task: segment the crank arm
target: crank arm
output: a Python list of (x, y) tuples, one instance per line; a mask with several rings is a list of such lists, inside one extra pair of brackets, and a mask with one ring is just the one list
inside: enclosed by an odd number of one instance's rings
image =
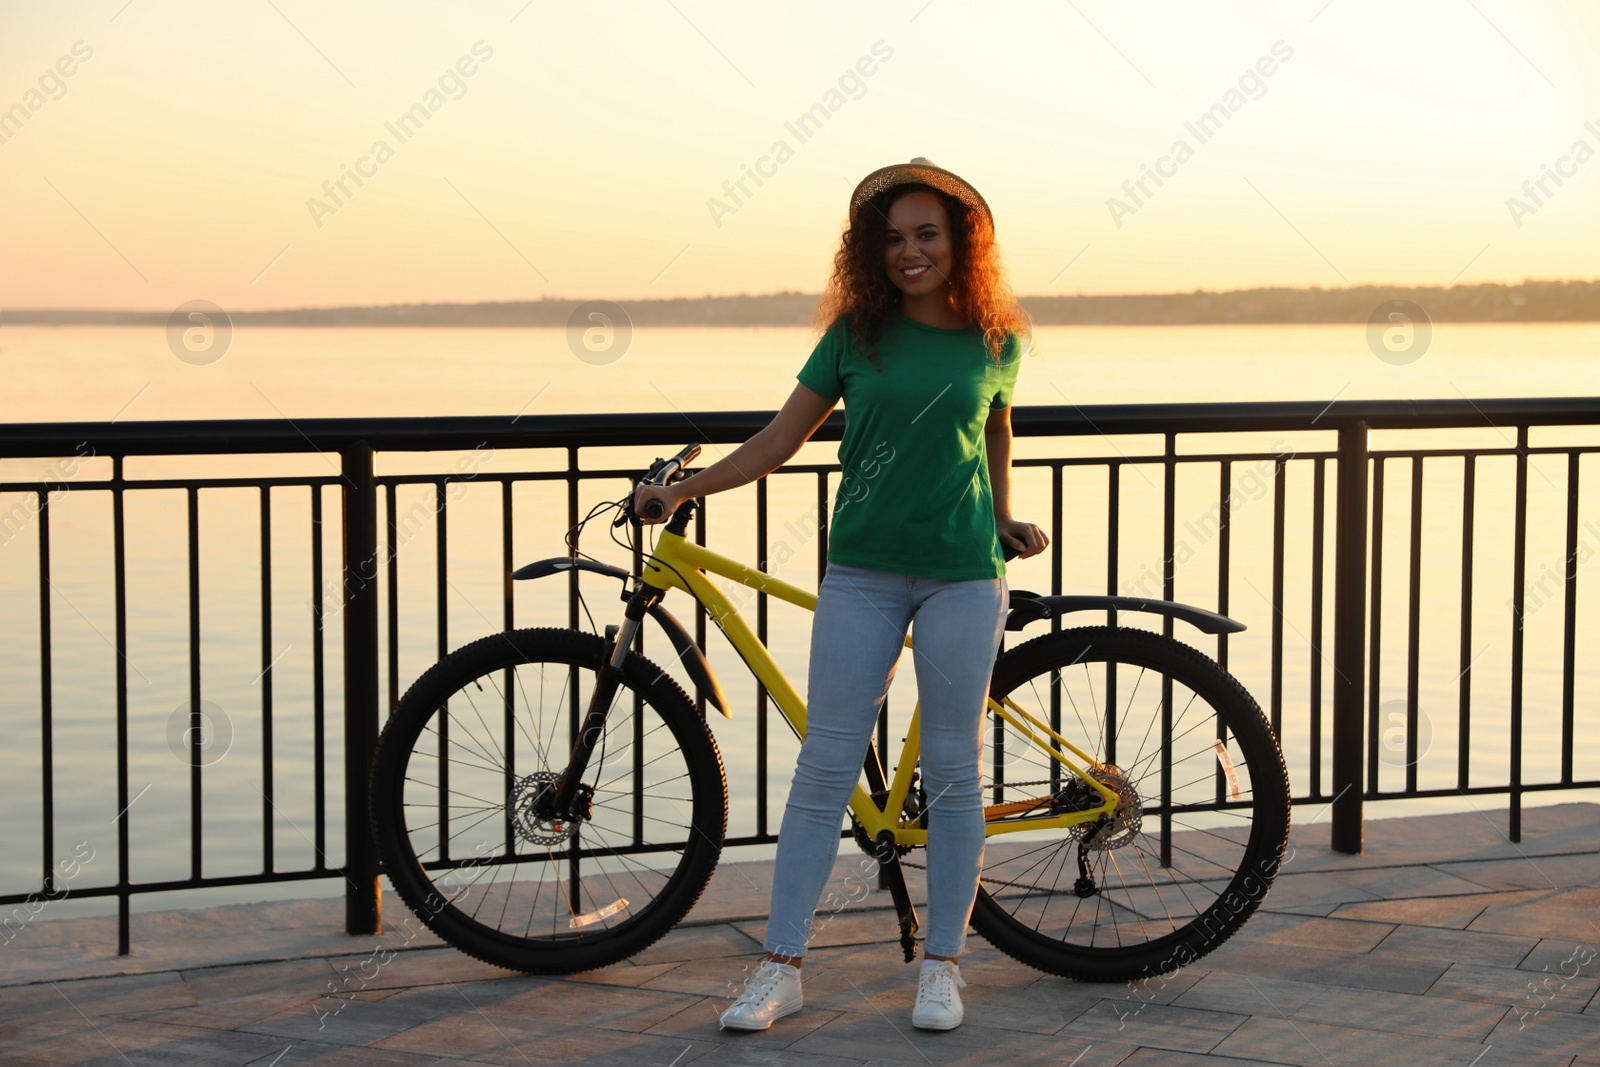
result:
[(916, 933), (919, 928), (919, 922), (915, 908), (911, 900), (894, 842), (892, 831), (886, 830), (879, 833), (877, 841), (877, 856), (880, 868), (891, 894), (899, 921), (901, 946), (903, 950), (905, 962), (911, 962), (916, 956)]

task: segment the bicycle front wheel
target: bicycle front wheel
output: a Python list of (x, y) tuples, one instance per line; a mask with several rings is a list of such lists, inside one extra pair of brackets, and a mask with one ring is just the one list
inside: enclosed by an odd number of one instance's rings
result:
[(992, 821), (972, 923), (992, 944), (1026, 964), (1066, 977), (1099, 981), (1129, 980), (1171, 972), (1219, 946), (1249, 918), (1271, 885), (1286, 847), (1289, 823), (1289, 787), (1280, 749), (1256, 702), (1234, 678), (1197, 650), (1171, 638), (1138, 629), (1086, 627), (1041, 636), (1006, 652), (996, 663), (990, 696), (1026, 710), (1095, 757), (1090, 772), (1122, 795), (1115, 813), (1104, 825), (997, 833), (1008, 817), (1018, 826), (1049, 811), (1081, 810), (1099, 799), (1043, 749), (991, 714), (985, 801), (990, 805), (1038, 799), (1042, 805)]
[(684, 691), (652, 662), (631, 654), (580, 786), (583, 811), (569, 821), (540, 816), (535, 809), (539, 793), (564, 773), (592, 694), (605, 643), (597, 636), (566, 630), (530, 628), (484, 638), (450, 654), (423, 674), (401, 700), (380, 738), (371, 779), (373, 828), (387, 875), (411, 911), (444, 940), (470, 955), (504, 967), (531, 973), (569, 973), (614, 963), (648, 946), (674, 926), (700, 897), (714, 870), (727, 822), (724, 768), (714, 742)]

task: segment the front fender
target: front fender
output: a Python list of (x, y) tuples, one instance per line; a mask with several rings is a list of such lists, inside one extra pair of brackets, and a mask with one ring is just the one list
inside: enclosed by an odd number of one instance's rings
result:
[[(648, 613), (660, 626), (674, 649), (674, 658), (683, 664), (695, 685), (699, 696), (716, 707), (727, 718), (732, 719), (731, 707), (703, 652), (676, 617), (659, 602), (648, 609)], [(621, 568), (591, 560), (554, 557), (525, 565), (512, 573), (513, 580), (530, 580), (576, 569), (619, 579), (626, 583), (631, 575)]]

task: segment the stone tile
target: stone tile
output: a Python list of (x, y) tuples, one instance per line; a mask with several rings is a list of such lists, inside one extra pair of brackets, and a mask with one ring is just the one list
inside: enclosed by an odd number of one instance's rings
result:
[[(132, 918), (132, 954), (119, 957), (115, 916), (35, 921), (0, 957), (0, 986), (45, 980), (163, 972), (195, 967), (370, 952), (387, 935), (353, 937), (344, 933), (343, 898), (250, 903), (135, 914)], [(412, 947), (441, 944), (427, 929), (415, 925), (416, 934), (408, 939)]]
[(1460, 929), (1465, 929), (1490, 906), (1516, 903), (1529, 895), (1525, 892), (1511, 893), (1472, 894), (1432, 897), (1418, 897), (1353, 903), (1339, 906), (1332, 914), (1341, 919)]
[(1586, 802), (1524, 809), (1522, 842), (1511, 843), (1506, 836), (1508, 812), (1504, 809), (1422, 816), (1367, 818), (1363, 830), (1363, 853), (1352, 856), (1334, 852), (1329, 846), (1330, 825), (1324, 803), (1311, 807), (1309, 817), (1296, 813), (1290, 840), (1296, 850), (1292, 861), (1296, 870), (1338, 870), (1410, 866), (1443, 862), (1515, 860), (1521, 857), (1593, 851), (1600, 836), (1600, 807)]
[[(759, 956), (732, 957), (715, 957), (665, 965), (665, 968), (635, 988), (732, 1000), (741, 992), (746, 978), (759, 963)], [(804, 986), (809, 999), (811, 988), (809, 982)], [(805, 970), (808, 980), (811, 967), (807, 966)]]
[[(1523, 986), (1525, 995), (1510, 1006), (1505, 1020), (1515, 1024), (1519, 1032), (1534, 1023), (1536, 1017), (1549, 1013), (1561, 1014), (1580, 1019), (1585, 1018), (1585, 1002), (1575, 997), (1562, 995), (1568, 990), (1558, 989), (1535, 991)], [(1597, 1031), (1597, 1049), (1600, 1049), (1600, 1031)]]
[(1454, 1000), (1431, 992), (1426, 996), (1323, 985), (1310, 982), (1285, 982), (1253, 976), (1216, 975), (1178, 999), (1179, 1006), (1205, 1007), (1262, 1017), (1342, 1025), (1358, 1019), (1364, 1029), (1442, 1037), (1483, 1037), (1504, 1018), (1506, 1007), (1468, 999)]
[(1084, 983), (1090, 987), (1102, 991), (1106, 1000), (1135, 1004), (1146, 1003), (1174, 1003), (1186, 992), (1200, 983), (1212, 972), (1199, 966), (1192, 966), (1169, 973), (1121, 983)]
[[(369, 1047), (338, 1048), (325, 1051), (298, 1044), (274, 1063), (276, 1054), (248, 1061), (248, 1067), (357, 1067), (435, 1067), (446, 1062), (452, 1067), (489, 1067), (490, 1061), (453, 1058), (443, 1062), (437, 1057), (373, 1049)], [(297, 1058), (303, 1049), (307, 1050), (302, 1058)]]
[(540, 1065), (580, 1062), (587, 1064), (615, 1064), (619, 1067), (643, 1067), (647, 1064), (689, 1064), (710, 1046), (691, 1046), (690, 1042), (621, 1030), (593, 1029), (578, 1017), (571, 1017), (558, 1025), (543, 1025), (537, 1032), (513, 1019), (488, 1019), (477, 1014), (459, 1014), (430, 1022), (377, 1043), (376, 1049), (451, 1062), (463, 1056), (488, 1064)]
[(1084, 1056), (1076, 1067), (1087, 1067), (1092, 1062), (1113, 1064), (1131, 1052), (1130, 1044), (1108, 1049), (1095, 1042), (1079, 1041), (1065, 1037), (995, 1029), (966, 1022), (955, 1030), (943, 1032), (920, 1031), (911, 1026), (909, 1004), (904, 1012), (886, 1018), (843, 1015), (790, 1045), (794, 1051), (843, 1057), (855, 1055), (872, 1064), (913, 1064), (923, 1067), (930, 1063), (943, 1067), (1004, 1064), (1008, 1067), (1062, 1067), (1092, 1043), (1099, 1057)]
[[(983, 1049), (974, 1049), (964, 1046), (957, 1048), (931, 1042), (920, 1046), (930, 1059), (890, 1058), (869, 1060), (862, 1067), (886, 1067), (890, 1064), (914, 1063), (926, 1067), (930, 1062), (940, 1067), (1010, 1067), (1014, 1064), (1036, 1067), (1119, 1067), (1136, 1051), (1132, 1046), (1094, 1043), (1080, 1044), (1056, 1037), (1053, 1050), (1047, 1045), (1041, 1048), (1031, 1042), (1020, 1048), (1020, 1043), (1009, 1043), (1003, 1051), (997, 1050), (993, 1058), (987, 1057)], [(964, 1023), (960, 1030), (943, 1035), (912, 1031), (917, 1039), (934, 1039), (959, 1033), (970, 1025)]]
[[(293, 996), (271, 993), (258, 994), (215, 1002), (127, 1016), (145, 1021), (219, 1031), (237, 1030), (289, 1012), (300, 1010), (312, 1013), (324, 1027), (342, 1014), (346, 1001), (318, 993), (315, 988), (308, 988)], [(373, 1001), (392, 994), (392, 990), (366, 998)]]
[(1600, 1026), (1593, 1018), (1578, 1014), (1547, 1010), (1524, 1017), (1519, 1013), (1511, 1013), (1486, 1040), (1500, 1047), (1519, 1051), (1572, 1056), (1595, 1053), (1600, 1047)]
[[(218, 1064), (271, 1064), (275, 1067), (294, 1067), (301, 1064), (329, 1065), (356, 1061), (342, 1058), (352, 1050), (305, 1042), (289, 1042), (284, 1039), (230, 1032), (194, 1032), (175, 1027), (172, 1040), (94, 1058), (83, 1062), (98, 1067), (126, 1067), (130, 1063), (139, 1067), (214, 1067)], [(426, 1067), (430, 1060), (411, 1056), (404, 1061), (360, 1049), (356, 1053), (362, 1064), (392, 1064), (396, 1067)]]
[(1346, 988), (1328, 990), (1313, 1002), (1290, 1014), (1296, 1020), (1346, 1026), (1358, 1019), (1362, 1028), (1396, 1033), (1464, 1040), (1482, 1041), (1504, 1019), (1505, 1009), (1501, 1005), (1454, 999), (1438, 994), (1415, 995)]
[(1366, 952), (1378, 945), (1395, 928), (1388, 924), (1347, 921), (1315, 917), (1268, 914), (1253, 916), (1245, 927), (1251, 939), (1274, 945), (1314, 948), (1345, 952)]
[(1371, 953), (1375, 961), (1396, 957), (1439, 962), (1446, 965), (1457, 960), (1469, 960), (1489, 965), (1514, 966), (1528, 955), (1537, 942), (1529, 938), (1483, 932), (1413, 926), (1397, 926)]
[(1459, 877), (1495, 891), (1528, 890), (1544, 890), (1595, 884), (1600, 878), (1600, 859), (1591, 843), (1589, 851), (1567, 855), (1526, 857), (1489, 861), (1466, 861), (1448, 864), (1448, 870)]
[(449, 947), (428, 947), (396, 951), (373, 950), (357, 955), (328, 957), (328, 962), (335, 973), (335, 984), (371, 989), (400, 988), (426, 985), (483, 981), (513, 976), (518, 973), (476, 959)]
[(547, 980), (519, 976), (490, 982), (404, 989), (354, 990), (340, 997), (325, 997), (298, 1005), (237, 1029), (349, 1046), (370, 1044), (427, 1022), (460, 1014), (484, 1015), (504, 1003), (542, 993), (559, 1000), (559, 991), (579, 992), (578, 986), (554, 986)]
[(1481, 806), (1477, 811), (1430, 816), (1368, 819), (1364, 831), (1366, 851), (1408, 863), (1430, 863), (1441, 857), (1453, 859), (1490, 859), (1592, 850), (1600, 832), (1600, 806), (1580, 803), (1523, 808), (1522, 841), (1514, 843), (1508, 839), (1509, 813), (1503, 802), (1495, 808)]
[(1316, 981), (1327, 985), (1402, 993), (1424, 994), (1447, 969), (1448, 963), (1397, 957), (1378, 958), (1375, 954), (1337, 961), (1314, 972)]
[(193, 1004), (129, 1015), (148, 1021), (215, 1030), (233, 1030), (296, 1007), (308, 1007), (317, 1000), (327, 1000), (323, 1008), (337, 1007), (330, 997), (339, 988), (336, 976), (325, 958), (218, 968), (201, 968), (181, 973), (194, 999)]
[(1167, 1050), (1141, 1048), (1136, 1050), (1124, 1060), (1119, 1061), (1118, 1067), (1260, 1067), (1260, 1060), (1243, 1060), (1230, 1057), (1182, 1052)]
[(1082, 1041), (1196, 1052), (1208, 1052), (1243, 1023), (1248, 1015), (1170, 1005), (1149, 1004), (1133, 1008), (1111, 1002), (1102, 1002), (1081, 1014), (1059, 1032), (1059, 1037), (1078, 1037)]
[(498, 1023), (504, 1019), (540, 1030), (560, 1029), (580, 1020), (590, 1027), (640, 1032), (698, 1002), (701, 998), (651, 990), (598, 986), (560, 981), (546, 981), (535, 987), (525, 986), (504, 992), (505, 981), (438, 991), (437, 996), (446, 1000), (455, 997), (473, 1012)]
[(536, 1025), (533, 1021), (508, 1018), (490, 1019), (463, 1003), (462, 1010), (419, 1020), (417, 1025), (392, 1033), (368, 1043), (368, 1047), (386, 1051), (444, 1058), (465, 1056), (488, 1062), (501, 1062), (511, 1050), (543, 1042), (555, 1045), (578, 1038), (598, 1053), (617, 1048), (630, 1048), (637, 1043), (636, 1036), (615, 1031), (591, 1029), (583, 1019), (544, 1020), (544, 1025)]
[(287, 1042), (275, 1039), (226, 1034), (140, 1021), (103, 1020), (92, 1024), (78, 1017), (75, 1024), (58, 1025), (18, 1043), (0, 1037), (0, 1062), (11, 1064), (17, 1060), (30, 1059), (51, 1063), (81, 1063), (93, 1061), (163, 1063), (161, 1049), (175, 1042), (190, 1048), (192, 1042), (216, 1039), (250, 1051), (236, 1062), (254, 1058), (268, 1050), (281, 1051)]
[(1543, 891), (1511, 904), (1491, 906), (1469, 925), (1469, 929), (1534, 937), (1570, 940), (1574, 943), (1595, 943), (1597, 939), (1596, 916), (1600, 916), (1600, 886), (1584, 886), (1568, 889)]
[(304, 999), (327, 992), (327, 982), (335, 977), (334, 961), (326, 958), (249, 964), (225, 967), (187, 969), (179, 973), (197, 1005), (205, 1005), (263, 995), (279, 995)]
[[(765, 1032), (745, 1032), (720, 1029), (719, 1015), (728, 1005), (728, 1000), (721, 998), (704, 998), (653, 1026), (646, 1032), (652, 1036), (698, 1045), (752, 1044), (768, 1048), (788, 1048), (815, 1031), (841, 1018), (865, 1018), (858, 1013), (845, 1013), (808, 1004), (800, 1011), (776, 1022)], [(847, 1055), (836, 1051), (824, 1055)], [(858, 1058), (864, 1059), (866, 1054), (862, 1053)]]
[(1413, 865), (1357, 870), (1328, 872), (1327, 876), (1331, 881), (1364, 891), (1382, 899), (1390, 900), (1420, 897), (1438, 898), (1479, 894), (1483, 891), (1480, 885), (1433, 866)]
[(1290, 980), (1315, 980), (1324, 970), (1349, 961), (1364, 959), (1365, 953), (1347, 952), (1305, 947), (1298, 947), (1288, 951), (1284, 946), (1263, 941), (1246, 935), (1233, 937), (1204, 958), (1204, 963), (1215, 971), (1237, 974), (1265, 975)]
[(1356, 886), (1343, 883), (1322, 872), (1295, 873), (1281, 870), (1261, 905), (1262, 911), (1326, 916), (1343, 904), (1381, 899), (1377, 895)]
[(1245, 943), (1237, 946), (1231, 941), (1207, 959), (1219, 977), (1244, 975), (1259, 983), (1262, 977), (1325, 986), (1361, 988), (1423, 994), (1445, 969), (1445, 965), (1396, 958), (1382, 968), (1375, 966), (1371, 954), (1335, 953), (1307, 948), (1287, 952), (1277, 945)]
[(359, 996), (353, 999), (312, 1001), (286, 1008), (276, 1013), (234, 1028), (238, 1032), (269, 1035), (296, 1041), (313, 1041), (336, 1045), (355, 1046), (371, 1044), (447, 1013), (447, 1009), (439, 1006), (428, 1012), (415, 1004), (400, 1004), (401, 998), (391, 994), (378, 1001)]
[(859, 1056), (845, 1056), (839, 1057), (798, 1052), (793, 1050), (765, 1047), (753, 1042), (742, 1044), (725, 1044), (716, 1046), (692, 1061), (701, 1067), (856, 1067), (863, 1062)]
[(1230, 972), (1220, 971), (1209, 974), (1173, 1001), (1179, 1006), (1249, 1015), (1262, 1014), (1270, 1016), (1293, 1015), (1328, 992), (1328, 988), (1309, 981), (1291, 980), (1246, 972)]
[(1478, 1054), (1477, 1063), (1463, 1065), (1465, 1067), (1571, 1067), (1573, 1061), (1570, 1056), (1560, 1053), (1549, 1053), (1496, 1045), (1486, 1045)]
[(1591, 938), (1575, 940), (1569, 939), (1542, 939), (1518, 966), (1526, 970), (1543, 971), (1560, 974), (1571, 979), (1587, 974), (1591, 975), (1600, 970), (1600, 935)]
[(189, 988), (177, 973), (167, 973), (49, 982), (7, 988), (0, 997), (0, 1034), (4, 1033), (8, 1022), (21, 1018), (64, 1013), (78, 1019), (80, 1012), (91, 1019), (114, 1015), (191, 1005), (196, 1002)]
[(603, 968), (564, 976), (562, 980), (577, 983), (640, 988), (684, 965), (676, 962), (667, 962), (644, 965), (638, 965), (629, 960)]
[[(1514, 1012), (1535, 1010), (1541, 1004), (1529, 983), (1537, 984), (1537, 975), (1513, 968), (1454, 962), (1428, 991), (1429, 998), (1440, 996), (1462, 1000), (1473, 1000), (1506, 1006)], [(1570, 1010), (1580, 1010), (1586, 1001), (1575, 997), (1576, 1006)], [(1590, 996), (1599, 983), (1592, 982), (1586, 987)]]
[(1399, 1034), (1347, 1025), (1340, 1026), (1257, 1016), (1246, 1022), (1216, 1047), (1217, 1054), (1250, 1060), (1315, 1067), (1372, 1067), (1377, 1063), (1389, 1067), (1441, 1067), (1446, 1064), (1468, 1067), (1484, 1048), (1471, 1042)]
[(740, 924), (718, 924), (711, 926), (680, 928), (671, 931), (654, 945), (630, 958), (632, 962), (640, 966), (690, 960), (760, 954), (762, 943), (759, 937), (752, 938)]

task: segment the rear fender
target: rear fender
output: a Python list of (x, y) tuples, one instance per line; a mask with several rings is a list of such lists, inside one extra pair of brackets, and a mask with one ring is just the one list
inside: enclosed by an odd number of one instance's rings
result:
[(1186, 622), (1209, 634), (1227, 634), (1241, 632), (1247, 628), (1245, 624), (1206, 609), (1180, 603), (1126, 596), (1096, 596), (1092, 595), (1040, 596), (1023, 591), (1012, 591), (1005, 630), (1020, 630), (1032, 622), (1082, 611), (1126, 611), (1158, 614)]

